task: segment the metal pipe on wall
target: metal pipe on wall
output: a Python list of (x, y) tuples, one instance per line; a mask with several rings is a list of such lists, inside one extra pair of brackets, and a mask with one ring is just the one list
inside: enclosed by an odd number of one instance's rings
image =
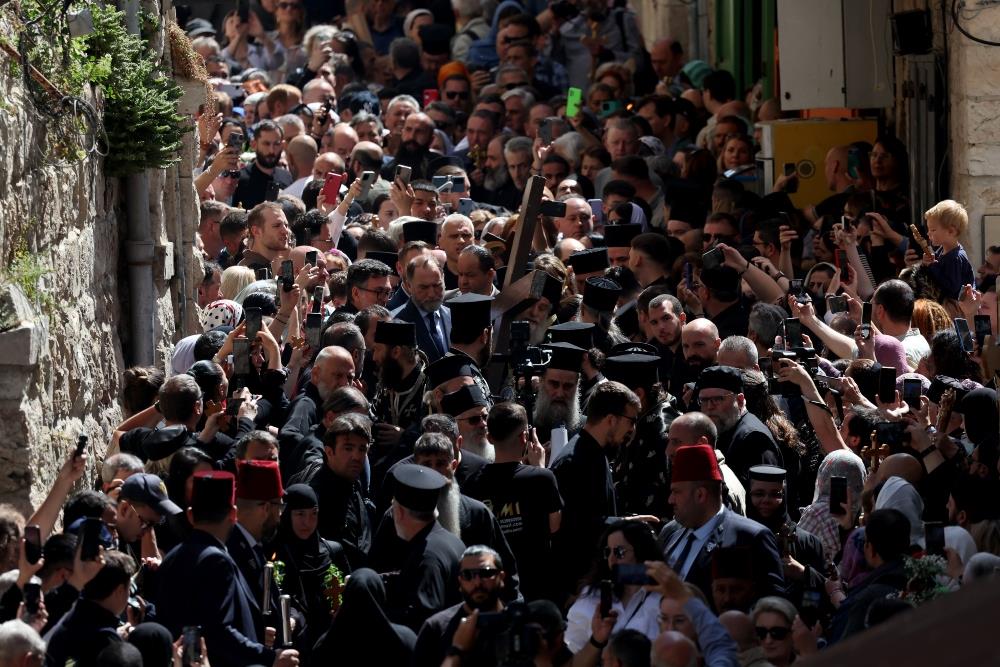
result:
[[(149, 186), (147, 173), (143, 172), (127, 177), (125, 184), (125, 198), (127, 221), (127, 234), (125, 249), (128, 272), (130, 302), (130, 364), (148, 366), (154, 364), (155, 336), (155, 293), (153, 279), (154, 247), (149, 208)], [(126, 25), (130, 33), (139, 35), (139, 0), (125, 0), (123, 9), (126, 15)]]

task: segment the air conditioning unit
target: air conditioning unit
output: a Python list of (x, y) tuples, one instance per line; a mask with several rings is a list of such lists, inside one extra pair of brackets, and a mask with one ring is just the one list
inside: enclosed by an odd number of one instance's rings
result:
[(893, 105), (893, 69), (892, 34), (890, 22), (891, 0), (777, 0), (779, 67), (782, 110), (826, 108), (883, 108)]

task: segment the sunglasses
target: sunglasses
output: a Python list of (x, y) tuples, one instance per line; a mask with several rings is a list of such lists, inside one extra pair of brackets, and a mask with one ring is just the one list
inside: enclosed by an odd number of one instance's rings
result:
[(777, 626), (768, 628), (766, 627), (757, 626), (755, 629), (759, 639), (763, 641), (769, 635), (774, 639), (780, 641), (786, 639), (792, 630), (788, 627)]
[(477, 578), (482, 579), (491, 579), (495, 577), (499, 574), (500, 570), (496, 568), (477, 568), (475, 569), (465, 569), (461, 570), (460, 575), (463, 580), (470, 582)]
[(460, 99), (464, 100), (469, 99), (470, 95), (469, 91), (445, 91), (446, 98), (451, 99)]
[(239, 178), (240, 172), (237, 170), (229, 170), (222, 172), (221, 177), (226, 178)]
[(470, 426), (474, 426), (478, 425), (486, 420), (487, 416), (481, 415), (475, 415), (468, 417), (460, 418), (460, 420), (469, 422)]
[(612, 554), (619, 559), (623, 558), (631, 551), (630, 547), (620, 545), (615, 547), (605, 546), (603, 552), (605, 558), (610, 558)]

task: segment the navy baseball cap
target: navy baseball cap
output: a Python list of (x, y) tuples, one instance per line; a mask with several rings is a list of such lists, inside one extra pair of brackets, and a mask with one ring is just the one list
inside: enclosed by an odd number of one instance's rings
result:
[(125, 499), (146, 505), (154, 509), (161, 515), (176, 515), (182, 513), (182, 509), (169, 499), (165, 484), (158, 476), (147, 473), (138, 473), (127, 478), (120, 487), (119, 498)]

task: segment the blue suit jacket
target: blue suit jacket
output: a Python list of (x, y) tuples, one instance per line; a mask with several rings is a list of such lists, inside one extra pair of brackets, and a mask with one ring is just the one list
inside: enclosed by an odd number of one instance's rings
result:
[(445, 350), (439, 352), (431, 339), (426, 320), (411, 299), (404, 306), (392, 312), (393, 318), (415, 324), (417, 345), (426, 355), (431, 363), (445, 355), (450, 344), (450, 336), (452, 324), (450, 309), (445, 305), (440, 306), (440, 313), (444, 331), (443, 331)]
[(255, 625), (255, 617), (260, 617), (260, 609), (238, 567), (221, 542), (204, 531), (194, 530), (189, 538), (168, 553), (158, 571), (159, 593), (156, 599), (157, 611), (155, 620), (167, 627), (173, 637), (179, 637), (184, 626), (201, 625), (211, 664), (215, 667), (244, 667), (257, 664), (270, 665), (275, 661), (275, 652), (261, 644)]
[[(788, 597), (781, 560), (775, 536), (767, 527), (724, 508), (721, 518), (715, 528), (698, 553), (684, 580), (699, 587), (708, 599), (712, 600), (711, 584), (712, 580), (712, 552), (717, 548), (746, 547), (750, 549), (757, 596), (776, 595), (782, 597)], [(686, 530), (676, 521), (671, 521), (660, 533), (659, 544), (666, 558)]]

